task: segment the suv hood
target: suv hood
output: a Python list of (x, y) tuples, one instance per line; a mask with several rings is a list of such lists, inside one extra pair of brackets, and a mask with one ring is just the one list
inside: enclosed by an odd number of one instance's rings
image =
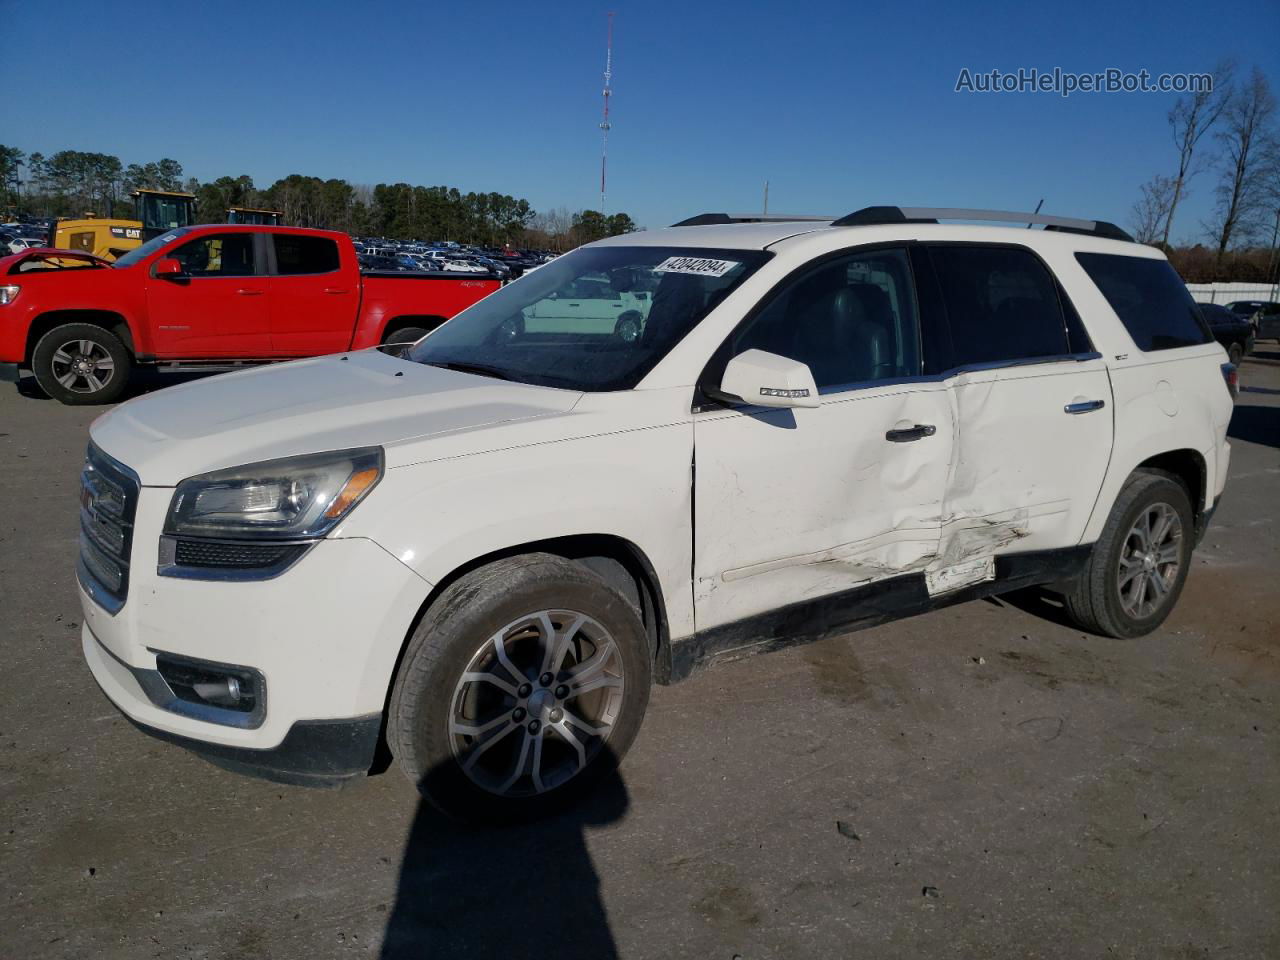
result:
[(94, 421), (90, 431), (93, 441), (108, 454), (135, 470), (145, 486), (173, 486), (185, 478), (217, 469), (283, 457), (354, 447), (381, 445), (387, 448), (387, 467), (399, 466), (394, 445), (422, 438), (570, 412), (582, 395), (578, 392), (514, 383), (414, 363), (372, 350), (257, 368), (177, 386), (129, 401)]

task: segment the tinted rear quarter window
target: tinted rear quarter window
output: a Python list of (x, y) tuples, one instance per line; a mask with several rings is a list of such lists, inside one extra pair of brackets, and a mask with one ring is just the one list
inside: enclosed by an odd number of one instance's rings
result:
[(1140, 350), (1147, 352), (1204, 344), (1211, 341), (1212, 337), (1191, 294), (1167, 260), (1131, 256), (1080, 252), (1075, 255), (1078, 261), (1102, 293)]
[(329, 238), (300, 235), (274, 234), (273, 238), (275, 249), (277, 274), (284, 275), (319, 274), (334, 272), (339, 269), (339, 254), (336, 242)]
[(1028, 250), (1015, 247), (973, 246), (931, 246), (930, 256), (937, 277), (950, 331), (952, 363), (956, 366), (1007, 362), (1070, 354), (1071, 350), (1056, 282), (1038, 258)]

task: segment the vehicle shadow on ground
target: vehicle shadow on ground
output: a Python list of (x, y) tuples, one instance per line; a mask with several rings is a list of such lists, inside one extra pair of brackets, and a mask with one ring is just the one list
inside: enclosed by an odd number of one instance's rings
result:
[(1061, 595), (1043, 586), (1033, 586), (1015, 590), (985, 598), (987, 602), (998, 607), (1012, 607), (1019, 610), (1060, 626), (1076, 628), (1075, 622), (1070, 618)]
[(396, 900), (386, 924), (381, 960), (437, 958), (586, 958), (605, 960), (618, 957), (600, 894), (600, 880), (585, 845), (586, 829), (619, 822), (626, 814), (629, 801), (624, 783), (616, 771), (603, 778), (566, 813), (529, 824), (489, 828), (464, 826), (447, 819), (421, 800), (402, 860)]
[(1228, 434), (1230, 438), (1267, 446), (1280, 448), (1280, 406), (1236, 405), (1228, 429)]
[[(200, 372), (182, 373), (163, 373), (145, 369), (139, 369), (134, 371), (124, 393), (117, 402), (121, 402), (163, 388), (206, 378), (217, 374)], [(39, 386), (34, 376), (28, 373), (20, 378), (15, 386), (19, 394), (25, 398), (34, 400), (47, 401), (51, 399)]]

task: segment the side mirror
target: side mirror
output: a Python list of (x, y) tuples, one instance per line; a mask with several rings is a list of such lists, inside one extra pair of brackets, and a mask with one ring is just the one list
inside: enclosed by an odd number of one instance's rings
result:
[(726, 366), (720, 385), (721, 392), (746, 404), (770, 407), (820, 407), (820, 400), (813, 376), (806, 364), (758, 349), (752, 349), (733, 357)]
[(156, 261), (153, 271), (155, 276), (159, 278), (172, 279), (183, 276), (185, 272), (181, 262), (175, 258), (171, 257), (165, 257)]

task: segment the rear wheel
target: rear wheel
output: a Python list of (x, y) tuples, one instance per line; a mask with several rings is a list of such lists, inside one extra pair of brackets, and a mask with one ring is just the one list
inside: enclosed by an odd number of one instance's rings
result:
[(1232, 343), (1228, 349), (1228, 354), (1230, 362), (1239, 366), (1244, 355), (1244, 351), (1242, 345), (1238, 343)]
[(127, 386), (133, 364), (128, 349), (114, 333), (90, 324), (73, 323), (56, 327), (39, 339), (33, 352), (32, 366), (38, 384), (52, 398), (69, 405), (109, 403), (118, 399)]
[(635, 609), (623, 595), (581, 565), (544, 553), (498, 561), (468, 574), (447, 588), (425, 613), (411, 640), (392, 693), (386, 736), (394, 756), (425, 797), (445, 813), (467, 821), (507, 821), (535, 818), (565, 805), (615, 767), (636, 736), (647, 705), (651, 675), (647, 638)]
[(384, 336), (383, 344), (396, 343), (413, 343), (426, 336), (429, 330), (418, 326), (407, 326), (388, 331)]
[(1156, 629), (1172, 611), (1187, 577), (1194, 540), (1194, 517), (1185, 486), (1164, 474), (1138, 472), (1129, 479), (1120, 494), (1083, 574), (1065, 598), (1068, 611), (1081, 627), (1096, 633), (1119, 638), (1140, 637)]

